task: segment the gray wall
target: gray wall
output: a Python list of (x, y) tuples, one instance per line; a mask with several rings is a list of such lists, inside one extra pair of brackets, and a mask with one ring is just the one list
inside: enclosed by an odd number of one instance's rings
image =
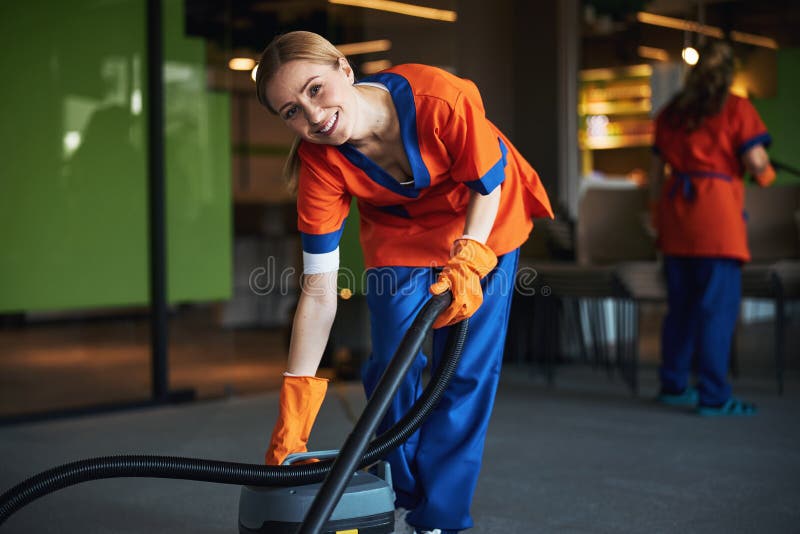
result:
[(499, 126), (537, 170), (554, 204), (561, 202), (571, 208), (575, 206), (578, 177), (577, 119), (575, 87), (577, 83), (577, 54), (579, 34), (577, 10), (578, 0), (545, 0), (534, 2), (519, 0), (495, 0), (491, 2), (460, 1), (458, 5), (456, 64), (458, 74), (474, 81), (481, 90), (489, 118)]

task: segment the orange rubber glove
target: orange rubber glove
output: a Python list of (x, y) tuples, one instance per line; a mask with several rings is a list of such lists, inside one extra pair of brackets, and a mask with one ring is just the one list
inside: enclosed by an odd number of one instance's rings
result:
[(766, 168), (759, 175), (755, 176), (755, 181), (762, 187), (766, 187), (770, 185), (775, 181), (776, 177), (776, 173), (772, 165), (768, 163)]
[(429, 289), (432, 294), (437, 295), (451, 289), (453, 299), (449, 307), (441, 313), (433, 324), (433, 328), (439, 328), (453, 324), (471, 316), (482, 304), (483, 298), (480, 280), (488, 274), (497, 264), (497, 258), (494, 252), (487, 246), (475, 240), (463, 238), (454, 243), (453, 252), (449, 261), (442, 271), (437, 281)]
[(310, 376), (284, 376), (279, 402), (279, 416), (274, 428), (268, 449), (265, 456), (265, 464), (270, 465), (280, 465), (289, 454), (303, 452), (307, 452), (306, 445), (315, 420), (324, 399), (329, 380)]

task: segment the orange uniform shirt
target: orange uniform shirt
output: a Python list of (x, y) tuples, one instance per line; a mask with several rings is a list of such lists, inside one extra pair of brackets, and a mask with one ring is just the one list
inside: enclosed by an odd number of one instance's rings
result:
[(699, 128), (692, 132), (670, 126), (663, 111), (656, 119), (655, 150), (670, 167), (671, 171), (662, 189), (658, 207), (659, 246), (664, 254), (678, 256), (733, 258), (749, 262), (750, 255), (747, 243), (742, 154), (757, 144), (769, 145), (771, 139), (763, 122), (749, 100), (730, 94), (720, 113), (705, 119)]
[(399, 117), (402, 140), (413, 174), (413, 185), (403, 186), (350, 144), (334, 146), (302, 142), (299, 148), (300, 166), (297, 203), (299, 228), (305, 253), (326, 254), (337, 248), (352, 196), (357, 199), (360, 216), (360, 236), (366, 267), (397, 266), (424, 267), (444, 265), (448, 261), (452, 243), (463, 234), (467, 207), (472, 190), (486, 195), (496, 187), (502, 187), (501, 201), (494, 227), (487, 243), (497, 255), (508, 253), (525, 242), (533, 225), (531, 217), (553, 216), (549, 200), (537, 174), (511, 143), (486, 117), (480, 94), (473, 83), (433, 67), (409, 64), (396, 66), (361, 81), (384, 85), (391, 95)]

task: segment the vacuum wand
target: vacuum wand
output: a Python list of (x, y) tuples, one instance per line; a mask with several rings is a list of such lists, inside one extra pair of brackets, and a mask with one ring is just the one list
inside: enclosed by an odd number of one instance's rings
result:
[(784, 171), (794, 175), (800, 177), (800, 170), (782, 162), (771, 159), (772, 164), (775, 169), (779, 171)]
[(316, 495), (297, 534), (319, 534), (332, 514), (350, 479), (357, 468), (370, 439), (386, 412), (393, 397), (409, 368), (415, 359), (434, 320), (451, 302), (452, 296), (449, 291), (430, 299), (414, 321), (380, 380), (361, 416), (342, 447), (323, 484)]

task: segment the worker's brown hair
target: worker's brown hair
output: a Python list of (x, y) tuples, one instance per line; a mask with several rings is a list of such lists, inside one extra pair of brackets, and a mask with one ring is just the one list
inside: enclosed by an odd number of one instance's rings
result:
[(674, 128), (679, 128), (689, 132), (696, 130), (705, 118), (715, 115), (720, 112), (726, 101), (733, 79), (735, 66), (733, 52), (729, 44), (721, 41), (712, 41), (700, 50), (699, 60), (689, 73), (681, 92), (673, 98), (666, 110), (666, 117), (670, 125)]

